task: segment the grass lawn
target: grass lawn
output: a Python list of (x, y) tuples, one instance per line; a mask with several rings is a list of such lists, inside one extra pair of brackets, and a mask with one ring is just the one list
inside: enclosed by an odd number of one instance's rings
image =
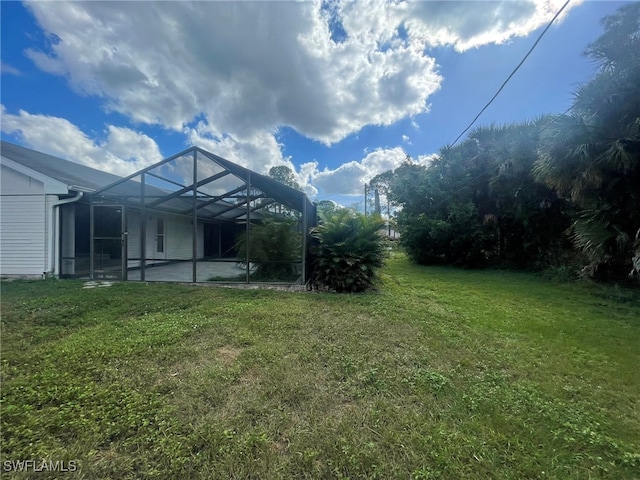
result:
[[(359, 295), (312, 294), (163, 284), (124, 283), (105, 288), (84, 289), (81, 281), (10, 282), (2, 284), (2, 462), (3, 478), (95, 478), (222, 479), (234, 478), (527, 479), (631, 479), (640, 477), (640, 292), (585, 284), (554, 284), (528, 274), (418, 267), (397, 255), (384, 270), (384, 284), (378, 293)], [(76, 472), (8, 473), (12, 460), (76, 461)]]

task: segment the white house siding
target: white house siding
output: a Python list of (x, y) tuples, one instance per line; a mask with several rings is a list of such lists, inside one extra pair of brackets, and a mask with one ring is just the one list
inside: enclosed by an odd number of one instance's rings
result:
[(0, 202), (0, 274), (15, 276), (40, 276), (47, 270), (45, 260), (45, 195), (7, 195), (3, 193)]
[[(147, 262), (165, 260), (190, 260), (192, 256), (192, 231), (191, 218), (162, 213), (153, 212), (147, 213), (146, 226), (146, 240), (145, 245)], [(135, 211), (128, 214), (127, 223), (128, 234), (127, 240), (128, 259), (140, 259), (140, 213)], [(157, 252), (156, 236), (157, 232), (157, 219), (161, 215), (164, 220), (165, 251), (163, 253)], [(203, 225), (199, 223), (198, 228), (197, 256), (202, 258), (204, 251), (204, 230)], [(131, 260), (128, 267), (138, 267), (139, 262)]]
[(167, 216), (165, 222), (165, 240), (166, 254), (168, 259), (179, 260), (187, 260), (192, 258), (193, 252), (193, 230), (191, 218), (172, 216)]
[(37, 180), (14, 170), (2, 164), (0, 174), (1, 180), (1, 193), (3, 197), (9, 195), (44, 195), (45, 191), (43, 182)]
[(2, 165), (1, 174), (0, 221), (0, 274), (16, 276), (40, 276), (46, 271), (45, 256), (45, 206), (44, 183), (22, 174)]

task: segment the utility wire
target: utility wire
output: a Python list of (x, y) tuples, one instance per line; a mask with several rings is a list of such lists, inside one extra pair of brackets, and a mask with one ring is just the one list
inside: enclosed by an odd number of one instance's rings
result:
[(554, 22), (570, 2), (572, 0), (567, 0), (554, 16), (539, 36), (530, 49), (508, 77), (503, 83), (495, 94), (476, 116), (468, 126), (461, 132), (451, 145), (451, 146), (455, 145), (458, 141), (475, 123), (484, 112), (493, 102), (510, 80), (523, 64), (533, 51)]
[[(338, 195), (347, 195), (345, 196), (354, 195), (360, 195), (360, 193), (356, 194), (352, 194), (354, 188), (350, 187), (348, 189), (338, 192), (321, 195), (314, 198), (317, 200), (319, 200)], [(465, 188), (476, 180), (478, 180), (485, 173), (483, 173), (478, 176), (471, 179), (461, 187), (453, 193), (457, 193)], [(554, 122), (553, 117), (538, 131), (539, 136), (545, 131), (552, 126)], [(563, 116), (567, 114), (573, 107), (571, 105), (559, 114), (553, 114), (552, 117), (558, 116)], [(415, 179), (412, 179), (411, 184), (413, 185), (417, 184), (419, 180)], [(363, 203), (363, 200), (359, 200), (358, 204), (359, 203)]]
[[(538, 45), (540, 41), (558, 17), (567, 6), (571, 0), (567, 0), (550, 21), (529, 50), (523, 58), (507, 78), (489, 101), (476, 116), (472, 121), (458, 136), (450, 146), (454, 146), (458, 141), (475, 123), (484, 112), (493, 102), (511, 79)], [(553, 123), (550, 122), (538, 132), (541, 133), (549, 127)], [(328, 194), (321, 196), (315, 198), (319, 199), (324, 198), (336, 195), (337, 194)], [(345, 191), (337, 193), (339, 195), (352, 191), (351, 188)], [(570, 107), (560, 115), (563, 115), (572, 108)], [(464, 189), (468, 185), (463, 185), (458, 191)], [(471, 179), (470, 184), (476, 179)]]

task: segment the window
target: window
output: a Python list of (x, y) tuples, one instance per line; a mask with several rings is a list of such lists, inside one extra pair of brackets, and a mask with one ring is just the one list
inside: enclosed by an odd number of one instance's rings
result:
[(164, 253), (164, 219), (158, 216), (157, 221), (156, 246), (156, 253)]

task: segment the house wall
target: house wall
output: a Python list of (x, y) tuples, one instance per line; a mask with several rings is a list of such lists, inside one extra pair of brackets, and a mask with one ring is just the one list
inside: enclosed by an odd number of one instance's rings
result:
[[(192, 259), (193, 245), (192, 241), (193, 233), (193, 229), (191, 219), (183, 217), (170, 216), (165, 219), (165, 242), (167, 258), (172, 259)], [(197, 240), (197, 257), (201, 258), (203, 254), (202, 247), (203, 242), (202, 238), (203, 234), (203, 227), (199, 224)]]
[(0, 214), (0, 274), (15, 276), (42, 276), (44, 272), (48, 270), (46, 265), (46, 227), (47, 223), (44, 184), (37, 180), (2, 165), (0, 175), (1, 179)]
[[(163, 213), (153, 212), (146, 214), (146, 220), (145, 224), (146, 232), (145, 246), (147, 262), (152, 261), (175, 260), (190, 260), (192, 256), (192, 229), (191, 218)], [(135, 211), (128, 212), (127, 225), (128, 232), (127, 241), (128, 259), (139, 259), (141, 254), (140, 249), (140, 213)], [(162, 217), (164, 221), (164, 252), (157, 252), (157, 225), (158, 217)], [(197, 257), (202, 258), (204, 250), (204, 226), (199, 223), (197, 239)], [(129, 261), (129, 267), (139, 266), (138, 261)]]

